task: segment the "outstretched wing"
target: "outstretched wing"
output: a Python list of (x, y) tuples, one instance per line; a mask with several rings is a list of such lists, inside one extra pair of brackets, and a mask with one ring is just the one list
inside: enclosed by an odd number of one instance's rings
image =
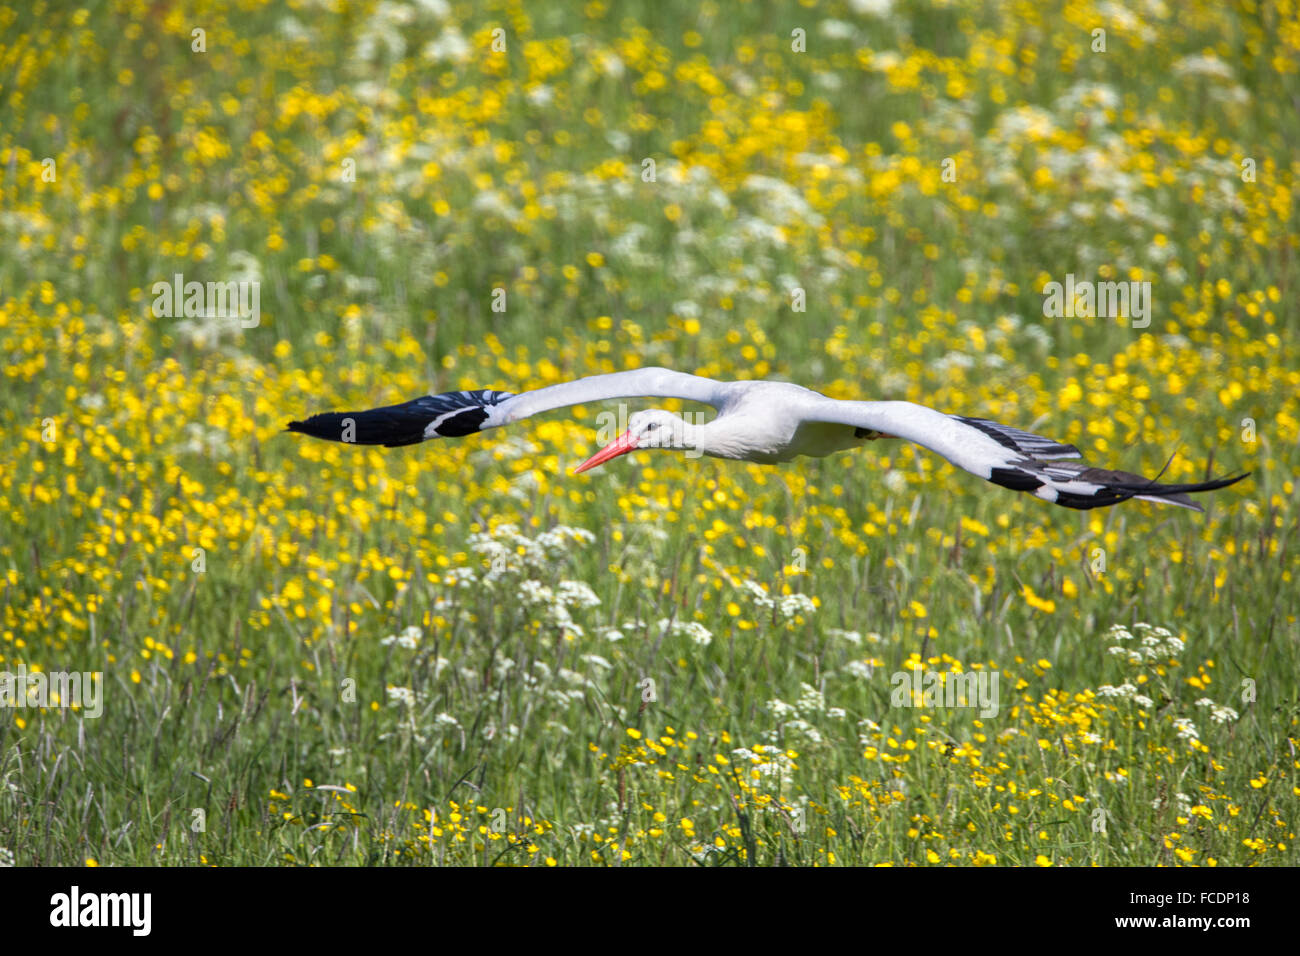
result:
[(727, 399), (727, 383), (657, 367), (598, 375), (518, 394), (488, 389), (469, 390), (428, 395), (400, 404), (361, 411), (320, 413), (288, 424), (288, 430), (323, 439), (367, 445), (403, 446), (434, 438), (459, 437), (506, 424), (562, 407), (619, 398), (670, 397), (700, 402), (721, 408)]
[(1065, 444), (1012, 427), (988, 420), (961, 416), (949, 416), (976, 429), (995, 440), (1001, 446), (1017, 453), (1044, 460), (1081, 458), (1081, 452), (1075, 446)]
[(1048, 501), (1070, 508), (1087, 509), (1113, 505), (1132, 498), (1170, 504), (1200, 511), (1204, 510), (1188, 494), (1223, 488), (1245, 478), (1246, 474), (1197, 483), (1169, 484), (1130, 473), (1096, 468), (1077, 462), (1060, 461), (1082, 457), (1078, 448), (988, 420), (949, 415), (910, 402), (855, 402), (826, 399), (813, 409), (816, 419), (853, 426), (906, 439), (935, 452), (957, 466), (991, 482), (1013, 490), (1030, 492)]

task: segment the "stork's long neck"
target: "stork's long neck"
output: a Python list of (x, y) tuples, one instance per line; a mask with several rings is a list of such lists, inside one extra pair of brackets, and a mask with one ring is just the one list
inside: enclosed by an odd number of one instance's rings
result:
[(742, 460), (751, 457), (756, 449), (752, 441), (747, 441), (743, 429), (735, 427), (743, 422), (738, 417), (724, 416), (699, 424), (683, 421), (682, 432), (683, 440), (682, 447), (687, 457), (697, 457), (701, 454), (718, 458)]

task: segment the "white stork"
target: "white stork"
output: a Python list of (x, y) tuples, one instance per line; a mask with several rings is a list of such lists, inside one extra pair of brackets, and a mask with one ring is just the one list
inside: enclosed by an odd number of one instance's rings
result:
[(563, 407), (614, 399), (670, 397), (708, 404), (718, 411), (712, 420), (696, 425), (671, 412), (655, 408), (630, 415), (627, 430), (574, 470), (579, 473), (639, 448), (671, 448), (722, 458), (769, 464), (788, 461), (800, 455), (822, 457), (876, 438), (902, 438), (932, 450), (962, 469), (1003, 487), (1027, 492), (1059, 505), (1082, 510), (1111, 505), (1133, 498), (1202, 510), (1187, 494), (1219, 489), (1242, 479), (1246, 474), (1196, 483), (1165, 484), (1130, 473), (1095, 468), (1064, 460), (1082, 457), (1077, 448), (984, 419), (947, 414), (907, 401), (838, 401), (796, 384), (766, 381), (723, 382), (654, 366), (641, 369), (593, 376), (517, 394), (487, 388), (428, 395), (400, 404), (356, 412), (328, 412), (289, 423), (288, 430), (323, 439), (368, 445), (401, 446), (436, 438), (460, 437)]

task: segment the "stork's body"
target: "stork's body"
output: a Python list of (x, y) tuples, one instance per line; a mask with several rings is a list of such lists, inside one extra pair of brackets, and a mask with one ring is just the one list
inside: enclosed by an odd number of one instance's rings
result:
[(801, 456), (822, 457), (860, 445), (870, 433), (854, 426), (818, 420), (813, 412), (816, 402), (825, 397), (799, 385), (778, 382), (738, 382), (714, 420), (701, 424), (684, 423), (681, 448), (695, 450), (712, 457), (768, 464), (784, 463)]
[(776, 465), (800, 456), (823, 457), (876, 438), (901, 438), (935, 451), (958, 467), (1011, 490), (1026, 491), (1065, 507), (1088, 509), (1136, 498), (1201, 510), (1187, 494), (1222, 488), (1246, 475), (1187, 484), (1163, 484), (1130, 473), (1093, 468), (1068, 460), (1081, 457), (1077, 448), (987, 420), (946, 414), (915, 403), (896, 401), (841, 401), (796, 384), (765, 381), (723, 382), (660, 368), (648, 368), (589, 377), (519, 394), (484, 389), (428, 395), (402, 404), (358, 412), (322, 413), (288, 427), (314, 437), (350, 443), (399, 446), (442, 437), (459, 437), (521, 420), (552, 409), (598, 401), (644, 397), (672, 397), (714, 406), (717, 416), (698, 424), (658, 408), (631, 415), (627, 430), (576, 469), (579, 473), (635, 449), (659, 448), (683, 450), (720, 458)]

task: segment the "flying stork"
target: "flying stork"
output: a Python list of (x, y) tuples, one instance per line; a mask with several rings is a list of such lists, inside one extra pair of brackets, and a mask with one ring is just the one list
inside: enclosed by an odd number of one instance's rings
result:
[(720, 458), (774, 464), (802, 456), (823, 457), (878, 438), (902, 438), (934, 451), (955, 465), (992, 483), (1070, 508), (1085, 509), (1114, 505), (1132, 498), (1204, 511), (1188, 494), (1219, 489), (1241, 480), (1246, 474), (1194, 483), (1163, 483), (1125, 472), (1091, 467), (1071, 460), (1081, 458), (1078, 448), (985, 419), (947, 414), (907, 401), (838, 401), (796, 384), (768, 381), (724, 382), (658, 367), (591, 376), (522, 393), (480, 389), (427, 395), (399, 404), (356, 412), (326, 412), (288, 423), (288, 430), (318, 438), (366, 445), (403, 446), (431, 439), (461, 437), (563, 407), (615, 399), (669, 397), (707, 404), (718, 412), (712, 420), (697, 425), (667, 410), (653, 409), (631, 414), (626, 431), (576, 468), (579, 473), (637, 449), (670, 448)]

